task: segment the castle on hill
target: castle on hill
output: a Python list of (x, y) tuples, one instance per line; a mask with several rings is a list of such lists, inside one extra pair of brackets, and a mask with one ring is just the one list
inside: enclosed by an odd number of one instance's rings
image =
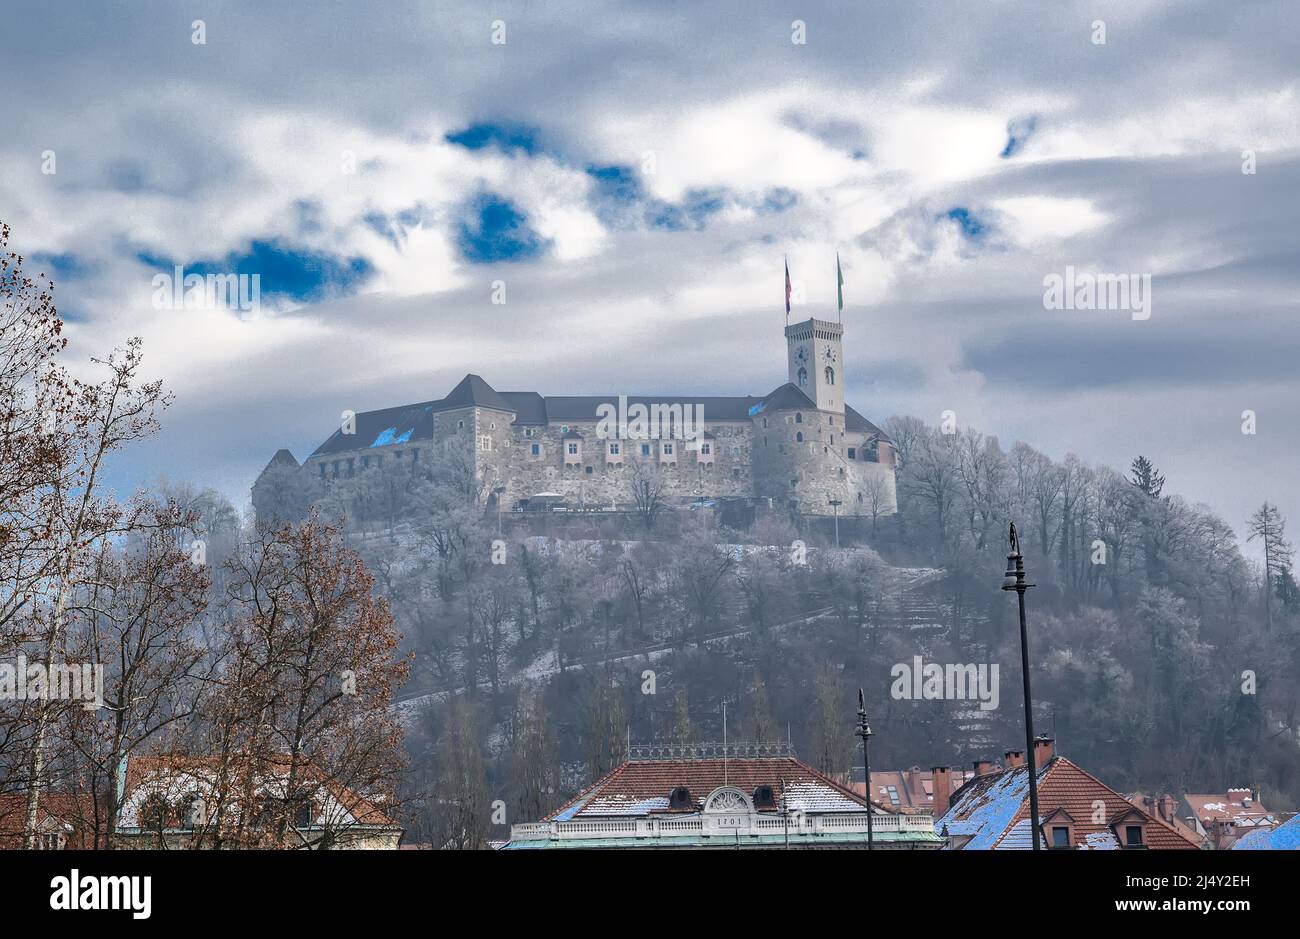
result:
[(672, 505), (707, 500), (745, 500), (789, 507), (808, 515), (888, 515), (896, 511), (895, 452), (888, 436), (844, 401), (842, 324), (812, 318), (785, 328), (789, 380), (763, 396), (545, 396), (533, 391), (498, 391), (476, 374), (468, 374), (442, 399), (358, 413), (299, 464), (288, 450), (279, 450), (253, 485), (253, 501), (260, 518), (287, 477), (326, 486), (395, 461), (413, 468), (442, 448), (455, 448), (470, 459), (481, 490), (509, 510), (541, 497), (562, 498), (572, 507), (632, 507), (635, 489), (652, 478), (663, 502)]

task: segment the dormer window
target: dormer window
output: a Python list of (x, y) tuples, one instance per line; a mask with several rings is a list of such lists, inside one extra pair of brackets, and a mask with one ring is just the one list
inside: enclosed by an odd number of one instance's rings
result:
[(1074, 848), (1074, 818), (1063, 808), (1058, 808), (1045, 815), (1041, 827), (1041, 836), (1051, 850), (1070, 850)]
[(1128, 824), (1124, 826), (1125, 837), (1124, 842), (1125, 848), (1141, 848), (1145, 847), (1143, 826), (1135, 824)]

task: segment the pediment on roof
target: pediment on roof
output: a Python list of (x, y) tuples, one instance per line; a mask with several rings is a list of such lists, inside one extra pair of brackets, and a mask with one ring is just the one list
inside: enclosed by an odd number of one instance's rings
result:
[(702, 811), (706, 814), (752, 814), (754, 810), (754, 805), (748, 794), (738, 788), (729, 786), (722, 786), (712, 791), (705, 800)]

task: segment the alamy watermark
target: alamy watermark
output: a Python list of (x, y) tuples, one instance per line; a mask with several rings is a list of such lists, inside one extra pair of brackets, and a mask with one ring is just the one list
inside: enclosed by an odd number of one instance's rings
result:
[(176, 265), (172, 273), (155, 274), (151, 282), (153, 289), (152, 304), (155, 309), (171, 310), (186, 309), (212, 310), (216, 309), (235, 310), (253, 319), (260, 313), (260, 274), (214, 273), (207, 274), (185, 273), (183, 266)]
[(1152, 274), (1125, 274), (1080, 272), (1068, 264), (1064, 274), (1050, 273), (1043, 278), (1043, 303), (1046, 310), (1130, 310), (1133, 320), (1146, 320), (1150, 318), (1152, 307)]
[(897, 663), (891, 669), (890, 674), (894, 681), (891, 687), (891, 697), (896, 700), (978, 700), (980, 709), (986, 711), (998, 709), (999, 699), (999, 664), (952, 664), (924, 663), (922, 657), (917, 654), (910, 663)]
[(596, 437), (603, 439), (671, 439), (694, 440), (704, 433), (704, 406), (699, 403), (628, 403), (627, 395), (619, 395), (617, 403), (605, 402), (597, 406), (596, 413), (597, 418)]
[(0, 701), (29, 700), (55, 700), (82, 701), (85, 710), (96, 710), (104, 705), (103, 664), (81, 664), (55, 663), (47, 667), (44, 663), (31, 663), (20, 653), (14, 663), (0, 662)]

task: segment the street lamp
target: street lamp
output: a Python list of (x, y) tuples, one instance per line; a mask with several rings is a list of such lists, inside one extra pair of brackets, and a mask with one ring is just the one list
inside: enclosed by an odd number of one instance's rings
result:
[(869, 769), (869, 739), (873, 734), (868, 724), (863, 690), (860, 688), (858, 692), (859, 703), (858, 716), (858, 729), (854, 734), (862, 739), (864, 762), (864, 790), (866, 797), (867, 805), (868, 849), (873, 851), (873, 816), (871, 802), (871, 785)]
[(1040, 821), (1037, 790), (1029, 664), (1025, 604), (1025, 591), (1034, 585), (1026, 582), (1023, 558), (1015, 525), (1011, 522), (1009, 532), (1010, 552), (1007, 557), (1007, 570), (1000, 589), (1007, 591), (1016, 591), (1018, 598), (1025, 718), (1026, 752), (1030, 797), (1032, 850), (1039, 851), (1039, 829)]
[(834, 525), (835, 537), (835, 546), (838, 550), (840, 546), (838, 530), (838, 507), (843, 504), (841, 500), (835, 499), (829, 499), (829, 503), (833, 508), (835, 521)]

